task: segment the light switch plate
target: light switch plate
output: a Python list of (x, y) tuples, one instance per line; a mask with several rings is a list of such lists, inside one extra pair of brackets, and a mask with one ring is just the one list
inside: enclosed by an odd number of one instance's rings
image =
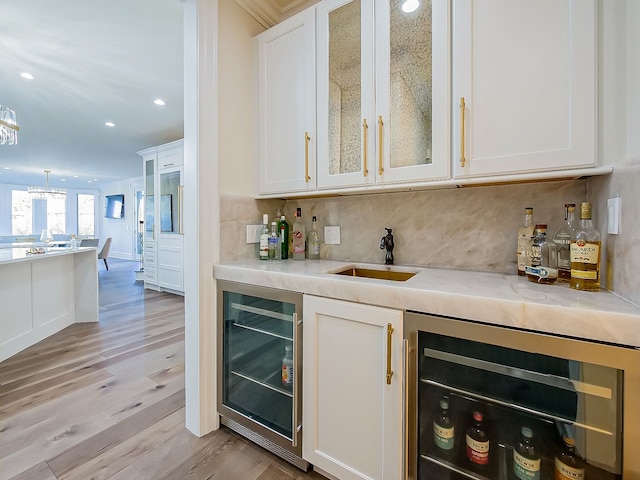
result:
[(620, 212), (621, 200), (618, 196), (617, 198), (612, 198), (607, 200), (608, 214), (608, 234), (619, 234), (620, 226)]
[(262, 228), (262, 225), (246, 225), (246, 243), (259, 243), (260, 239), (260, 232)]
[(324, 226), (324, 243), (328, 245), (338, 245), (341, 243), (340, 234), (340, 226)]

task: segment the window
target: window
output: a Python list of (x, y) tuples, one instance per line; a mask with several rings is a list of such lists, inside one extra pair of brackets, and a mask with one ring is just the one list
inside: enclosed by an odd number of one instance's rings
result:
[(93, 237), (95, 233), (95, 196), (91, 194), (78, 194), (78, 235)]
[(51, 231), (54, 234), (64, 234), (66, 229), (65, 226), (66, 202), (66, 198), (55, 199), (49, 198), (46, 200), (47, 216), (47, 229)]
[(12, 235), (27, 235), (32, 233), (32, 213), (33, 211), (31, 195), (26, 191), (20, 190), (12, 190)]

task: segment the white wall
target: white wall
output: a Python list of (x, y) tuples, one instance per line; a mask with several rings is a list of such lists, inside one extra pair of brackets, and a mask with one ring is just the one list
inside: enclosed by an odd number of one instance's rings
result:
[[(141, 163), (141, 177), (111, 183), (104, 185), (101, 190), (101, 196), (98, 203), (98, 217), (100, 225), (100, 237), (99, 249), (101, 249), (106, 239), (112, 237), (112, 242), (109, 257), (131, 260), (137, 260), (136, 243), (137, 226), (135, 212), (136, 205), (135, 194), (136, 190), (143, 190), (142, 167)], [(124, 218), (118, 219), (104, 218), (106, 195), (113, 195), (115, 194), (125, 194), (125, 200), (124, 202), (125, 210)]]
[(626, 17), (627, 35), (626, 63), (627, 69), (626, 75), (627, 101), (626, 156), (628, 160), (640, 163), (640, 55), (638, 55), (638, 45), (640, 45), (640, 3), (636, 0), (627, 0), (627, 13)]

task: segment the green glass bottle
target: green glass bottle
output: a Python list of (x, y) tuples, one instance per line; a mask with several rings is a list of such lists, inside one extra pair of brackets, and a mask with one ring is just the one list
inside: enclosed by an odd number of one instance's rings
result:
[(281, 247), (281, 259), (288, 259), (289, 249), (289, 225), (286, 219), (285, 215), (281, 215), (280, 220), (278, 223), (278, 228), (280, 233)]

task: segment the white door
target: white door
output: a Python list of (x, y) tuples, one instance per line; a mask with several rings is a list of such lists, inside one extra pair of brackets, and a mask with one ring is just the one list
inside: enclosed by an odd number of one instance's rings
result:
[(258, 36), (259, 90), (260, 182), (259, 189), (261, 194), (314, 190), (316, 186), (316, 176), (315, 157), (316, 149), (315, 126), (315, 26), (314, 9), (310, 8), (286, 20)]
[[(402, 386), (404, 373), (402, 362), (402, 330), (403, 312), (384, 308), (305, 295), (303, 303), (304, 320), (303, 325), (303, 458), (328, 473), (342, 480), (371, 479), (402, 479)], [(387, 384), (387, 370), (393, 372)]]
[(536, 1), (512, 0), (455, 0), (453, 12), (453, 92), (452, 107), (455, 113), (453, 125), (454, 173), (456, 177), (478, 176), (554, 170), (592, 166), (596, 164), (597, 46), (595, 0), (540, 0)]

